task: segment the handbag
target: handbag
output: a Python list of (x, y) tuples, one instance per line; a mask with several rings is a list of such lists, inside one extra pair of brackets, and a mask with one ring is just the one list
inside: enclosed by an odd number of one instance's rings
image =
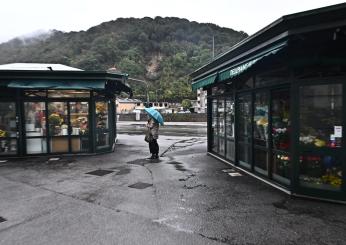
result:
[(148, 132), (145, 136), (144, 140), (149, 143), (153, 140), (153, 135), (152, 137), (151, 133)]

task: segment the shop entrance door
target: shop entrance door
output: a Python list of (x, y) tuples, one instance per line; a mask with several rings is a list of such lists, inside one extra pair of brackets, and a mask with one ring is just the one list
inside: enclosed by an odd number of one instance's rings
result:
[(230, 160), (235, 163), (235, 108), (234, 101), (233, 97), (229, 98), (226, 98), (225, 103), (225, 117), (226, 145), (226, 159)]
[(95, 115), (96, 137), (96, 150), (99, 152), (105, 151), (109, 151), (112, 146), (111, 137), (111, 131), (112, 125), (110, 125), (112, 121), (110, 117), (113, 113), (114, 112), (110, 113), (110, 101), (96, 101), (95, 104)]
[(14, 102), (1, 101), (0, 104), (0, 156), (14, 155), (18, 155), (18, 139), (19, 135), (18, 128), (18, 119), (16, 107), (16, 103)]
[(50, 153), (66, 153), (89, 152), (89, 103), (81, 101), (76, 102), (72, 101), (65, 101), (63, 102), (57, 101), (55, 102), (48, 102), (48, 117), (49, 143), (48, 147)]

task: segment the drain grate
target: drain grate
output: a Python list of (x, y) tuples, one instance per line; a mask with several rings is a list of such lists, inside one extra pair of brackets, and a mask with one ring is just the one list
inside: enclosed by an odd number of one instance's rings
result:
[(109, 170), (104, 170), (98, 169), (100, 170), (97, 170), (86, 173), (87, 174), (99, 176), (103, 176), (111, 173), (115, 171)]
[(136, 183), (132, 185), (131, 185), (127, 187), (138, 189), (143, 189), (147, 188), (151, 186), (153, 186), (153, 184), (145, 183), (141, 182), (137, 182), (139, 183)]
[(0, 216), (0, 223), (6, 221), (6, 219)]

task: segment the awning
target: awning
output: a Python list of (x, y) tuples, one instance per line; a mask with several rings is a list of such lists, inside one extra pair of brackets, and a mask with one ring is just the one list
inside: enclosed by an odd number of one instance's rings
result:
[(195, 90), (217, 82), (221, 82), (231, 78), (233, 78), (245, 72), (255, 65), (257, 63), (266, 57), (273, 55), (274, 55), (282, 49), (287, 45), (287, 42), (282, 42), (263, 51), (254, 55), (249, 58), (218, 72), (208, 76), (208, 77), (201, 79), (193, 83), (192, 84), (192, 89)]
[(194, 90), (194, 91), (198, 89), (214, 83), (216, 81), (217, 73), (214, 74), (207, 77), (197, 81), (193, 83), (192, 84), (192, 90)]
[(7, 87), (13, 88), (34, 89), (84, 89), (88, 90), (93, 89), (105, 89), (105, 87), (106, 81), (90, 81), (68, 80), (42, 80), (38, 79), (36, 80), (11, 80), (7, 85)]
[(243, 61), (224, 70), (219, 72), (219, 77), (218, 82), (224, 81), (228, 79), (232, 78), (244, 73), (246, 71), (260, 61), (266, 57), (273, 55), (274, 55), (279, 51), (284, 48), (287, 44), (287, 42), (283, 42), (270, 48), (270, 49), (265, 50), (260, 53), (253, 56), (245, 61)]

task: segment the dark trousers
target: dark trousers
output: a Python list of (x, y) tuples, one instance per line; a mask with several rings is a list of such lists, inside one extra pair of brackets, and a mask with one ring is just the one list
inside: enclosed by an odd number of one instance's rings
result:
[(153, 140), (149, 142), (149, 149), (151, 154), (158, 154), (159, 152), (159, 146), (156, 139), (153, 139)]

